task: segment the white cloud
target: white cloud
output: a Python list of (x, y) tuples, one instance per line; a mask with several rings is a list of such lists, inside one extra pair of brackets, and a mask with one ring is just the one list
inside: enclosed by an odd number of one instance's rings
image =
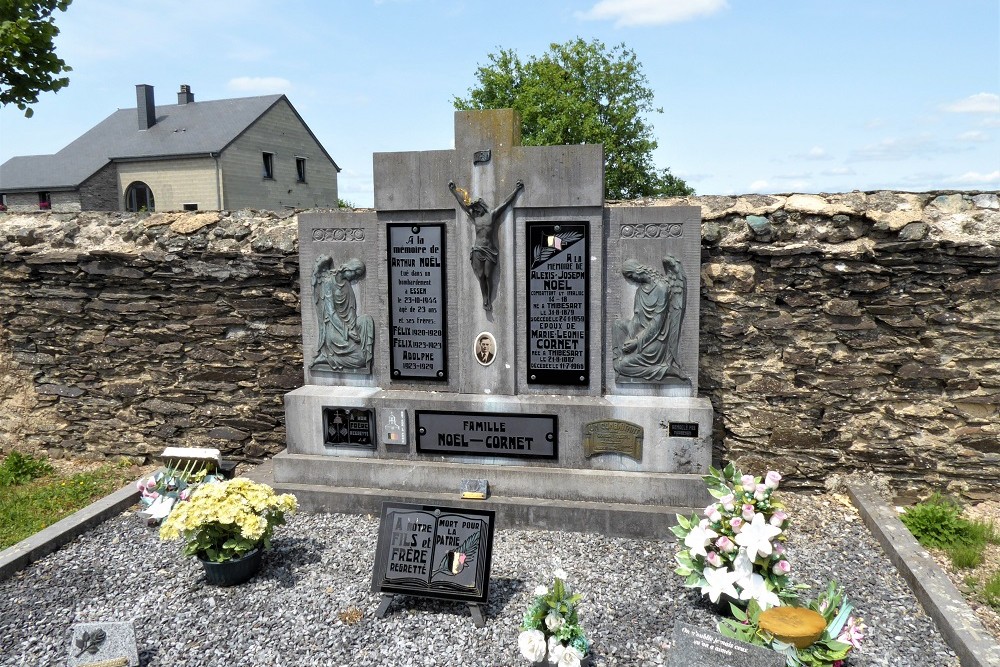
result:
[(980, 143), (989, 141), (990, 137), (987, 133), (980, 131), (968, 131), (958, 135), (957, 140), (965, 142), (975, 142)]
[(760, 178), (749, 185), (747, 192), (752, 193), (756, 193), (763, 192), (769, 189), (771, 186), (769, 182)]
[(990, 128), (995, 128), (1000, 127), (1000, 117), (996, 117), (992, 118), (985, 118), (980, 122), (980, 126)]
[(914, 137), (902, 138), (888, 138), (852, 151), (849, 161), (890, 161), (905, 160), (916, 157), (923, 157), (945, 152), (953, 152), (954, 149), (947, 149), (931, 139), (927, 134)]
[(586, 20), (614, 20), (616, 27), (659, 25), (681, 22), (712, 15), (728, 7), (727, 0), (599, 0), (589, 11), (576, 13), (578, 18)]
[(947, 183), (955, 183), (975, 185), (982, 185), (987, 184), (1000, 183), (1000, 169), (989, 173), (983, 173), (972, 171), (966, 172), (965, 174), (944, 179)]
[(827, 157), (827, 154), (824, 148), (817, 146), (815, 146), (809, 150), (807, 156), (811, 159), (823, 159)]
[(227, 84), (228, 88), (233, 91), (246, 93), (269, 94), (288, 93), (292, 87), (291, 81), (278, 77), (251, 77), (245, 76), (231, 79)]
[(968, 97), (943, 106), (943, 110), (954, 113), (1000, 113), (1000, 95), (989, 93), (978, 93)]

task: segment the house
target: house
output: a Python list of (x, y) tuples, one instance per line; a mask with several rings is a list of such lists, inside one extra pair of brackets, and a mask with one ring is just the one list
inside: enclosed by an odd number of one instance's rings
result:
[(45, 210), (64, 211), (94, 210), (153, 211), (256, 208), (261, 209), (336, 207), (338, 202), (337, 175), (340, 169), (284, 95), (275, 95), (196, 102), (189, 86), (181, 85), (176, 104), (156, 107), (153, 85), (136, 85), (137, 108), (118, 110), (54, 155), (18, 156), (0, 165), (0, 203), (11, 211)]

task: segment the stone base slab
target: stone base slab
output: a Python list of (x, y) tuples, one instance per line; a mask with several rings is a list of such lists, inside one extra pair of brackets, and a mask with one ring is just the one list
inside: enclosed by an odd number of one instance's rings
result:
[[(680, 397), (624, 396), (542, 396), (476, 395), (427, 391), (403, 391), (356, 387), (331, 387), (307, 385), (285, 395), (287, 449), (288, 453), (339, 457), (396, 459), (477, 464), (594, 470), (695, 474), (706, 474), (711, 460), (713, 410), (709, 399)], [(415, 414), (417, 410), (525, 415), (555, 415), (558, 420), (558, 457), (557, 461), (543, 460), (417, 454), (414, 439)], [(324, 446), (322, 413), (324, 407), (369, 409), (374, 411), (377, 444), (374, 449)], [(584, 450), (584, 430), (589, 423), (607, 419), (624, 420), (643, 429), (642, 459), (637, 461), (624, 454), (606, 453), (586, 458)], [(404, 442), (391, 446), (382, 440), (390, 415), (403, 415), (406, 422)], [(670, 437), (670, 423), (697, 424), (697, 437)]]

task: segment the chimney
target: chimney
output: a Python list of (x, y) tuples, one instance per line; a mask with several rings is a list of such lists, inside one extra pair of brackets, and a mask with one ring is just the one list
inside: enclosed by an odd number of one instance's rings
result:
[(156, 124), (156, 112), (154, 98), (154, 91), (153, 86), (146, 84), (136, 85), (137, 104), (138, 120), (139, 130), (147, 130)]
[(189, 85), (185, 84), (182, 84), (177, 95), (178, 99), (178, 104), (182, 105), (195, 102), (194, 96)]

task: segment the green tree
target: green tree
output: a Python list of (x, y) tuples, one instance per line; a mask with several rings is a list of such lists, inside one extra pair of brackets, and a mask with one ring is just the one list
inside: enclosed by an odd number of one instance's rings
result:
[(0, 105), (14, 104), (25, 113), (25, 117), (32, 117), (33, 111), (29, 105), (37, 103), (39, 92), (56, 91), (68, 85), (69, 79), (61, 74), (72, 70), (61, 58), (56, 56), (53, 42), (59, 31), (54, 22), (53, 14), (56, 10), (65, 11), (73, 0), (0, 0)]
[(588, 42), (578, 38), (563, 44), (551, 44), (548, 52), (523, 62), (513, 50), (503, 50), (489, 55), (489, 64), (478, 68), (476, 74), (478, 85), (469, 89), (467, 98), (454, 97), (453, 102), (457, 110), (514, 108), (522, 119), (522, 144), (527, 145), (546, 145), (603, 143), (605, 152), (605, 196), (609, 199), (625, 199), (649, 196), (678, 196), (694, 194), (694, 190), (667, 169), (656, 170), (651, 153), (657, 146), (651, 127), (644, 121), (644, 114), (663, 111), (652, 106), (653, 94), (634, 52), (622, 44), (609, 50), (598, 39)]

